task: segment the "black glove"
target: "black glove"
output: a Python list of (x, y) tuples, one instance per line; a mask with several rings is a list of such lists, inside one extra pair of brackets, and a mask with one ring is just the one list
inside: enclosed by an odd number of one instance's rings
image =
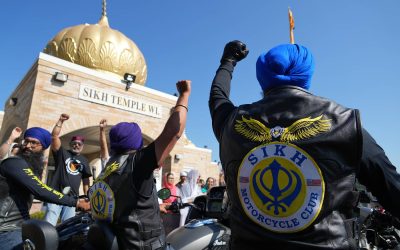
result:
[(235, 67), (236, 63), (244, 58), (248, 55), (249, 51), (246, 47), (246, 45), (240, 41), (236, 40), (226, 43), (222, 57), (220, 62), (223, 63), (224, 61), (228, 61), (232, 62)]

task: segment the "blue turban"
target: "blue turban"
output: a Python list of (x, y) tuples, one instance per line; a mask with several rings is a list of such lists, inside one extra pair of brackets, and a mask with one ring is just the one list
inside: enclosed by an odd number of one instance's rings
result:
[(24, 138), (30, 137), (39, 140), (43, 148), (46, 149), (50, 146), (51, 142), (51, 136), (50, 132), (42, 128), (38, 127), (34, 127), (27, 129), (24, 134)]
[(135, 123), (121, 122), (112, 127), (109, 132), (110, 144), (112, 150), (117, 152), (121, 152), (129, 150), (135, 150), (140, 149), (143, 145), (143, 140), (141, 130), (139, 126)]
[(294, 85), (308, 90), (310, 86), (312, 76), (314, 72), (314, 62), (312, 54), (306, 47), (296, 44), (283, 44), (275, 47), (266, 53), (262, 53), (259, 57), (256, 64), (256, 73), (259, 83), (264, 91), (277, 86), (286, 85)]

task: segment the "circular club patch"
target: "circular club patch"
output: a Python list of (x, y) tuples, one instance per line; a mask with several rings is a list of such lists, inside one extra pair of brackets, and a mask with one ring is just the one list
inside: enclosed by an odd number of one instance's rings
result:
[(306, 228), (317, 218), (322, 206), (325, 186), (322, 174), (318, 166), (315, 162), (306, 152), (294, 145), (285, 143), (271, 143), (258, 146), (249, 152), (243, 160), (240, 166), (237, 183), (239, 197), (243, 208), (249, 218), (259, 225), (274, 232), (287, 233), (291, 233), (300, 231)]
[(102, 181), (98, 181), (91, 186), (89, 190), (89, 197), (91, 205), (91, 210), (92, 214), (95, 219), (101, 220), (109, 222), (112, 222), (115, 209), (115, 203), (114, 194), (112, 190), (108, 184)]

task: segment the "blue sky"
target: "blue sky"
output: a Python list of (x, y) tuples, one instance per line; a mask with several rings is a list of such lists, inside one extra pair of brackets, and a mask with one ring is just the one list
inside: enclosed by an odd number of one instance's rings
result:
[[(251, 52), (235, 69), (230, 99), (236, 104), (251, 103), (261, 98), (261, 91), (255, 76), (255, 63), (259, 54), (279, 44), (289, 42), (287, 8), (291, 6), (295, 19), (295, 41), (312, 50), (317, 64), (310, 91), (337, 101), (346, 106), (360, 109), (363, 125), (383, 148), (394, 165), (400, 166), (399, 128), (400, 86), (398, 76), (400, 69), (399, 57), (400, 53), (400, 23), (399, 19), (400, 1), (396, 0), (375, 1), (357, 0), (350, 1), (340, 0), (333, 1), (307, 0), (298, 1), (280, 0), (273, 1), (261, 0), (242, 1), (234, 0), (218, 0), (188, 1), (181, 0), (157, 1), (109, 0), (106, 5), (110, 26), (122, 32), (136, 43), (144, 55), (148, 66), (148, 80), (146, 86), (171, 94), (175, 93), (175, 82), (179, 79), (192, 79), (192, 85), (187, 132), (189, 139), (199, 147), (207, 146), (213, 150), (212, 160), (218, 160), (218, 145), (212, 132), (208, 108), (209, 89), (225, 43), (237, 39), (245, 42)], [(0, 110), (4, 109), (5, 102), (24, 75), (34, 62), (49, 40), (63, 28), (84, 23), (96, 24), (101, 16), (101, 0), (37, 1), (12, 0), (3, 2), (0, 9), (1, 37), (0, 56)]]

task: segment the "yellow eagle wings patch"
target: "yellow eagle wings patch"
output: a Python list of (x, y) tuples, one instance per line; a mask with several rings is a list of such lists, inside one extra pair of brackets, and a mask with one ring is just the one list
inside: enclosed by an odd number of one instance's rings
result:
[(309, 117), (297, 120), (293, 124), (286, 128), (281, 127), (277, 126), (273, 128), (269, 128), (259, 121), (255, 119), (251, 118), (247, 119), (243, 115), (241, 120), (236, 120), (235, 129), (238, 133), (251, 140), (257, 142), (262, 142), (266, 143), (270, 142), (274, 139), (278, 140), (282, 142), (289, 142), (296, 141), (309, 138), (314, 137), (321, 133), (329, 131), (331, 127), (331, 119), (323, 119), (323, 115), (313, 118)]

